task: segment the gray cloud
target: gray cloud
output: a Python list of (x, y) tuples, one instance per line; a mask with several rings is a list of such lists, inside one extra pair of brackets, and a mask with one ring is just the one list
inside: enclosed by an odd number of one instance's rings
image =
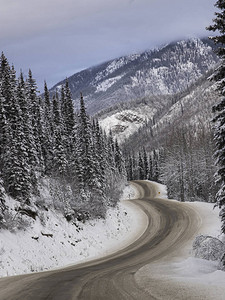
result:
[(1, 48), (5, 53), (9, 60), (15, 64), (16, 69), (22, 68), (25, 72), (31, 67), (39, 85), (46, 79), (50, 86), (79, 70), (118, 56), (129, 53), (136, 52), (161, 45), (170, 41), (189, 36), (204, 36), (208, 34), (205, 30), (205, 26), (211, 24), (214, 13), (214, 0), (103, 0), (10, 0), (0, 0), (0, 42)]

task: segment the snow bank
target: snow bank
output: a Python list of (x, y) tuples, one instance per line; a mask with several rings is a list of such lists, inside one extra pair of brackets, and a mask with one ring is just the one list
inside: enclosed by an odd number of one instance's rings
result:
[(145, 266), (136, 273), (135, 278), (138, 284), (143, 288), (147, 286), (147, 290), (151, 293), (152, 289), (158, 290), (158, 297), (161, 292), (163, 296), (161, 299), (173, 300), (190, 299), (224, 300), (225, 290), (224, 281), (225, 283), (225, 272), (217, 270), (217, 263), (196, 258), (190, 257), (189, 258), (175, 262), (158, 262), (158, 263)]
[(167, 193), (167, 186), (162, 184), (151, 181), (145, 180), (148, 182), (150, 182), (155, 185), (156, 188), (157, 198), (161, 198), (166, 199), (168, 198)]
[(193, 243), (193, 250), (194, 256), (200, 258), (212, 261), (221, 261), (225, 253), (225, 244), (224, 244), (217, 238), (211, 236), (205, 235), (201, 235), (196, 237)]
[(137, 189), (136, 189), (134, 185), (130, 184), (127, 184), (124, 190), (123, 189), (123, 193), (120, 200), (123, 201), (121, 200), (126, 200), (133, 199), (137, 198), (139, 194)]
[[(187, 243), (185, 248), (180, 251), (181, 255), (171, 258), (171, 260), (167, 260), (147, 265), (142, 268), (135, 274), (135, 278), (139, 285), (143, 287), (148, 286), (150, 292), (150, 287), (158, 281), (165, 288), (173, 286), (178, 291), (182, 291), (183, 294), (178, 294), (176, 299), (188, 299), (189, 292), (196, 289), (200, 292), (199, 299), (206, 299), (223, 300), (225, 293), (225, 272), (218, 270), (219, 265), (219, 261), (211, 261), (193, 257), (192, 245), (193, 241), (192, 240)], [(201, 226), (197, 234), (200, 235), (209, 235), (214, 236), (223, 241), (225, 240), (224, 235), (221, 235), (220, 230), (221, 224), (219, 216), (219, 209), (214, 207), (214, 203), (196, 202), (185, 202), (185, 205), (191, 206), (200, 215), (202, 222)], [(166, 187), (160, 184), (154, 183), (157, 187), (155, 191), (160, 192), (160, 197), (165, 198), (163, 193), (166, 193)], [(168, 295), (168, 299), (174, 299)], [(172, 202), (176, 200), (168, 200)]]
[[(25, 230), (17, 231), (14, 233), (4, 230), (0, 230), (0, 276), (7, 276), (40, 271), (51, 269), (77, 263), (110, 254), (124, 247), (133, 241), (144, 231), (145, 227), (146, 216), (141, 210), (139, 211), (133, 204), (126, 201), (121, 201), (116, 208), (109, 209), (105, 220), (100, 219), (98, 220), (86, 221), (85, 224), (78, 222), (76, 224), (68, 223), (64, 217), (59, 212), (53, 211), (43, 211), (42, 221), (38, 218), (32, 221), (31, 227)], [(135, 188), (128, 185), (125, 190), (123, 195), (123, 199), (128, 199), (136, 196)]]

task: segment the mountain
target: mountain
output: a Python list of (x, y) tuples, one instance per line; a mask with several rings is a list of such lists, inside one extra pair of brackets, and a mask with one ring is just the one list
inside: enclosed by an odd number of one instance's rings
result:
[[(184, 121), (187, 127), (201, 124), (199, 123), (207, 124), (212, 118), (212, 107), (218, 100), (218, 96), (215, 92), (215, 83), (208, 81), (209, 72), (201, 77), (184, 91), (173, 95), (159, 95), (147, 96), (121, 105), (117, 105), (101, 112), (97, 115), (101, 126), (105, 129), (106, 133), (112, 132), (112, 135), (122, 144), (126, 143), (126, 147), (135, 150), (140, 149), (146, 136), (149, 136), (149, 131), (156, 136), (150, 139), (151, 147), (155, 144), (159, 144), (159, 139), (164, 139), (166, 134), (174, 127), (176, 127)], [(147, 146), (149, 142), (145, 141), (145, 145)]]
[[(213, 51), (214, 46), (212, 42), (207, 39), (201, 39), (194, 38), (192, 39), (179, 41), (167, 45), (159, 49), (150, 50), (145, 52), (121, 57), (87, 69), (75, 74), (68, 78), (69, 85), (75, 105), (77, 106), (80, 93), (82, 90), (89, 113), (94, 114), (100, 111), (118, 103), (124, 103), (128, 101), (152, 95), (157, 95), (174, 94), (183, 91), (190, 85), (212, 68), (218, 63), (219, 59)], [(50, 91), (52, 93), (60, 90), (65, 80), (55, 85)]]

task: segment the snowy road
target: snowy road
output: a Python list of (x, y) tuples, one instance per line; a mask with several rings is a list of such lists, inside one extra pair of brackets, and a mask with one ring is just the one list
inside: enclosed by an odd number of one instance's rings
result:
[(142, 300), (149, 299), (207, 299), (201, 297), (200, 291), (196, 288), (193, 290), (189, 290), (189, 295), (185, 294), (181, 297), (177, 298), (177, 295), (182, 295), (179, 290), (179, 285), (175, 286), (169, 283), (165, 286), (160, 286), (160, 277), (152, 278), (152, 288), (138, 284), (135, 274), (139, 269), (147, 264), (154, 264), (162, 260), (169, 259), (179, 254), (185, 246), (188, 241), (193, 238), (201, 225), (202, 220), (200, 216), (190, 205), (169, 200), (161, 199), (157, 187), (154, 183), (143, 181), (136, 181), (135, 184), (140, 193), (140, 199), (135, 200), (131, 200), (145, 212), (149, 219), (148, 225), (144, 233), (135, 241), (130, 245), (116, 253), (100, 259), (59, 270), (20, 276), (5, 278), (0, 279), (0, 300), (7, 300), (50, 299), (58, 300), (83, 299), (88, 300), (90, 299), (103, 300), (138, 299)]

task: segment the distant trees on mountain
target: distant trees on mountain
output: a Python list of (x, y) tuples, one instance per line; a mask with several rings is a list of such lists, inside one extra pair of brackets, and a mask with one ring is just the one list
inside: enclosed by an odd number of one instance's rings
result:
[(80, 101), (80, 110), (75, 112), (70, 90), (67, 82), (50, 98), (48, 88), (45, 82), (43, 98), (38, 95), (36, 83), (30, 70), (25, 80), (22, 72), (17, 80), (14, 68), (10, 66), (4, 54), (2, 53), (0, 63), (0, 221), (4, 224), (5, 198), (7, 194), (17, 200), (20, 208), (32, 205), (33, 195), (39, 196), (40, 179), (49, 178), (51, 183), (51, 191), (64, 214), (69, 219), (75, 217), (78, 212), (90, 217), (104, 216), (108, 205), (114, 206), (118, 200), (121, 185), (125, 179), (125, 168), (123, 156), (117, 142), (113, 141), (112, 137), (107, 137), (99, 126), (98, 121), (88, 117), (82, 95)]

